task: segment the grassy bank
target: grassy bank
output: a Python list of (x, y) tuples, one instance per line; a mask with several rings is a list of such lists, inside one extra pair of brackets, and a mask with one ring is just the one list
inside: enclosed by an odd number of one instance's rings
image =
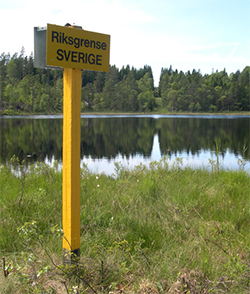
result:
[(149, 168), (141, 165), (130, 171), (116, 163), (116, 177), (90, 173), (87, 169), (81, 170), (81, 259), (78, 265), (71, 267), (62, 267), (61, 207), (62, 175), (55, 168), (51, 168), (44, 164), (34, 167), (28, 172), (24, 166), (16, 163), (14, 176), (8, 167), (0, 166), (0, 246), (1, 254), (5, 259), (5, 271), (0, 272), (0, 293), (237, 293), (249, 293), (250, 281), (250, 179), (249, 174), (243, 171), (225, 171), (216, 169), (212, 172), (202, 169), (179, 168), (181, 163), (178, 159), (171, 169), (165, 160), (158, 163), (154, 162)]

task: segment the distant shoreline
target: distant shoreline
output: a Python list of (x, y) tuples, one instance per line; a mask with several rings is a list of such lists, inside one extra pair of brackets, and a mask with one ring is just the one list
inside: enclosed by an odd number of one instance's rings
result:
[[(188, 112), (130, 112), (82, 112), (81, 115), (97, 115), (95, 116), (102, 115), (114, 116), (131, 115), (166, 115), (177, 116), (181, 115), (194, 116), (222, 116), (220, 115), (227, 116), (250, 116), (250, 112), (243, 111), (241, 112), (213, 112), (215, 113), (207, 112), (196, 113)], [(19, 113), (0, 113), (0, 117), (11, 116), (43, 116), (47, 115), (48, 116), (59, 115), (63, 115), (63, 113), (25, 113), (21, 112)]]

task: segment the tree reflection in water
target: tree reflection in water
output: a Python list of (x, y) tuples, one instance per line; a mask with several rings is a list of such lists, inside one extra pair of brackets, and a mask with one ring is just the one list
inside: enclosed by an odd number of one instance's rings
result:
[[(100, 172), (112, 169), (115, 161), (119, 161), (126, 166), (132, 167), (141, 163), (147, 164), (152, 160), (160, 160), (164, 155), (170, 163), (177, 157), (183, 157), (183, 163), (197, 166), (208, 165), (208, 160), (216, 156), (213, 152), (217, 150), (221, 164), (229, 168), (237, 168), (237, 162), (238, 158), (246, 160), (247, 164), (244, 168), (248, 168), (250, 156), (249, 144), (250, 122), (249, 117), (207, 116), (156, 116), (139, 115), (137, 116), (83, 116), (81, 122), (81, 158), (90, 168)], [(63, 134), (62, 123), (62, 117), (53, 116), (34, 117), (0, 118), (0, 163), (8, 163), (13, 155), (19, 156), (20, 160), (24, 159), (28, 162), (45, 161), (49, 163), (56, 159), (60, 164), (62, 160), (62, 138)]]

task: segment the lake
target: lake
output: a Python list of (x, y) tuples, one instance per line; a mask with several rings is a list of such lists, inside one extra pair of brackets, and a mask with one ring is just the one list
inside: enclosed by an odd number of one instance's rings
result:
[[(114, 162), (116, 162), (128, 168), (132, 168), (140, 164), (148, 164), (154, 160), (158, 161), (164, 157), (172, 166), (177, 160), (183, 166), (210, 168), (218, 159), (221, 168), (228, 169), (239, 169), (244, 165), (245, 170), (250, 171), (250, 152), (249, 148), (250, 122), (250, 116), (209, 115), (201, 116), (175, 115), (81, 115), (81, 167), (84, 163), (91, 171), (99, 173), (113, 174), (115, 170)], [(39, 116), (0, 116), (0, 164), (8, 164), (14, 154), (28, 163), (45, 162), (52, 165), (56, 159), (61, 169), (62, 163), (63, 115), (41, 115)]]

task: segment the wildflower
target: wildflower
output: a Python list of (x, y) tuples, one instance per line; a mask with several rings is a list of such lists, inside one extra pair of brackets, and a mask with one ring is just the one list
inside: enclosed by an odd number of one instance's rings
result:
[(99, 185), (98, 183), (97, 188), (101, 186)]
[(99, 178), (97, 175), (96, 177), (97, 181)]

